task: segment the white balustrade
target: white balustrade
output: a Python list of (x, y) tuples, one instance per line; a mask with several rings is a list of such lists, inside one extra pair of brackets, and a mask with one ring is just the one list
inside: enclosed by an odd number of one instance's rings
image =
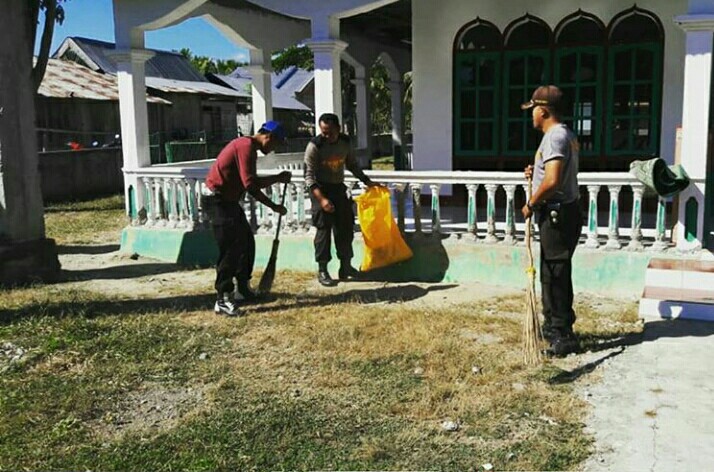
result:
[[(523, 219), (517, 206), (526, 203), (515, 197), (519, 185), (528, 191), (520, 172), (414, 171), (366, 171), (372, 180), (389, 185), (393, 189), (397, 207), (396, 218), (400, 231), (422, 233), (421, 204), (421, 189), (426, 186), (430, 189), (431, 225), (433, 234), (460, 232), (470, 235), (469, 239), (492, 243), (516, 244), (525, 231)], [(627, 173), (580, 173), (579, 184), (588, 192), (585, 248), (619, 250), (626, 241), (626, 250), (644, 250), (661, 251), (670, 247), (666, 225), (666, 200), (647, 196), (642, 185)], [(147, 216), (143, 226), (200, 229), (208, 228), (208, 218), (199, 198), (207, 170), (207, 163), (202, 167), (160, 166), (124, 171), (137, 177), (143, 187), (135, 191), (145, 193), (146, 208), (141, 209)], [(310, 218), (311, 203), (301, 169), (291, 169), (293, 176), (286, 199), (288, 214), (285, 218), (285, 231), (306, 231), (311, 227)], [(277, 215), (249, 197), (245, 209), (254, 228), (259, 231), (267, 231), (275, 227)], [(442, 191), (448, 184), (456, 194), (465, 190), (466, 197), (462, 208), (449, 208), (449, 222), (443, 219)], [(609, 196), (607, 232), (598, 226), (598, 196), (603, 188), (607, 189)], [(486, 192), (485, 218), (479, 222), (477, 209), (478, 203), (478, 190), (482, 185)], [(283, 184), (275, 184), (268, 192), (272, 201), (279, 203)], [(656, 215), (643, 215), (643, 206), (648, 202), (656, 201)], [(497, 209), (496, 196), (502, 188), (506, 196), (505, 215), (503, 207)], [(356, 188), (357, 179), (348, 174), (346, 184), (351, 193), (363, 191)], [(631, 214), (624, 226), (620, 226), (620, 204)], [(625, 197), (619, 202), (622, 188), (632, 189), (632, 198)], [(407, 215), (406, 196), (411, 197), (412, 213)], [(486, 234), (482, 241), (478, 237), (479, 227), (485, 227)], [(260, 175), (276, 175), (280, 170), (263, 171)], [(601, 245), (600, 234), (607, 234), (607, 244)]]

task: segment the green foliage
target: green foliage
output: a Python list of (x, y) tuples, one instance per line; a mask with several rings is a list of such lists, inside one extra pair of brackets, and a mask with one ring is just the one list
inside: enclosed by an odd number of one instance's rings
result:
[(204, 75), (210, 73), (222, 75), (227, 75), (231, 73), (238, 67), (245, 65), (245, 63), (230, 59), (216, 59), (205, 56), (196, 56), (187, 48), (182, 48), (179, 53), (187, 58), (200, 73)]
[(296, 66), (302, 69), (312, 71), (314, 68), (314, 57), (312, 52), (306, 47), (293, 45), (274, 54), (272, 60), (272, 67), (275, 72), (279, 73), (291, 66)]

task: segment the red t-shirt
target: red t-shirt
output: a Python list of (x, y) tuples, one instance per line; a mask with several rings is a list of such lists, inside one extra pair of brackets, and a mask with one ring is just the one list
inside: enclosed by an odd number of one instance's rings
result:
[(209, 171), (205, 181), (208, 188), (217, 193), (226, 201), (239, 201), (245, 191), (255, 186), (257, 180), (256, 169), (257, 153), (253, 146), (253, 141), (251, 137), (240, 137), (228, 143), (220, 153)]

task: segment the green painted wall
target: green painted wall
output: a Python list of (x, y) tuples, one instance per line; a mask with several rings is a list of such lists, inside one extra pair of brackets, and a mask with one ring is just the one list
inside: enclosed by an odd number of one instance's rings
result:
[[(407, 240), (415, 254), (412, 260), (370, 273), (371, 279), (388, 281), (461, 282), (473, 281), (489, 284), (525, 288), (527, 282), (525, 271), (527, 260), (525, 246), (490, 245), (464, 240), (443, 240), (426, 235), (418, 238), (409, 233)], [(576, 291), (587, 291), (613, 295), (639, 297), (644, 286), (645, 270), (653, 254), (645, 252), (607, 251), (579, 248), (576, 252), (573, 265), (574, 287)], [(213, 266), (217, 256), (217, 247), (210, 231), (188, 231), (175, 229), (149, 229), (138, 227), (127, 227), (122, 234), (121, 247), (123, 252), (188, 266)], [(278, 269), (316, 271), (313, 255), (312, 236), (304, 235), (281, 235), (280, 254), (278, 258)], [(257, 239), (256, 268), (264, 267), (267, 263), (272, 245), (272, 236), (258, 235)], [(354, 245), (355, 252), (354, 265), (358, 267), (363, 255), (362, 240), (357, 235)], [(338, 262), (333, 258), (330, 269), (336, 271)], [(537, 264), (538, 256), (537, 249), (535, 255)]]

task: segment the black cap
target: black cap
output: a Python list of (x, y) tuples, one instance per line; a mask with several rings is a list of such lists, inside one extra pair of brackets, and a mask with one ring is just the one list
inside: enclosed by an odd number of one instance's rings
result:
[(534, 92), (530, 101), (526, 102), (521, 105), (521, 110), (526, 110), (538, 106), (542, 106), (551, 107), (557, 111), (561, 111), (563, 104), (563, 93), (556, 85), (545, 85), (537, 88)]

